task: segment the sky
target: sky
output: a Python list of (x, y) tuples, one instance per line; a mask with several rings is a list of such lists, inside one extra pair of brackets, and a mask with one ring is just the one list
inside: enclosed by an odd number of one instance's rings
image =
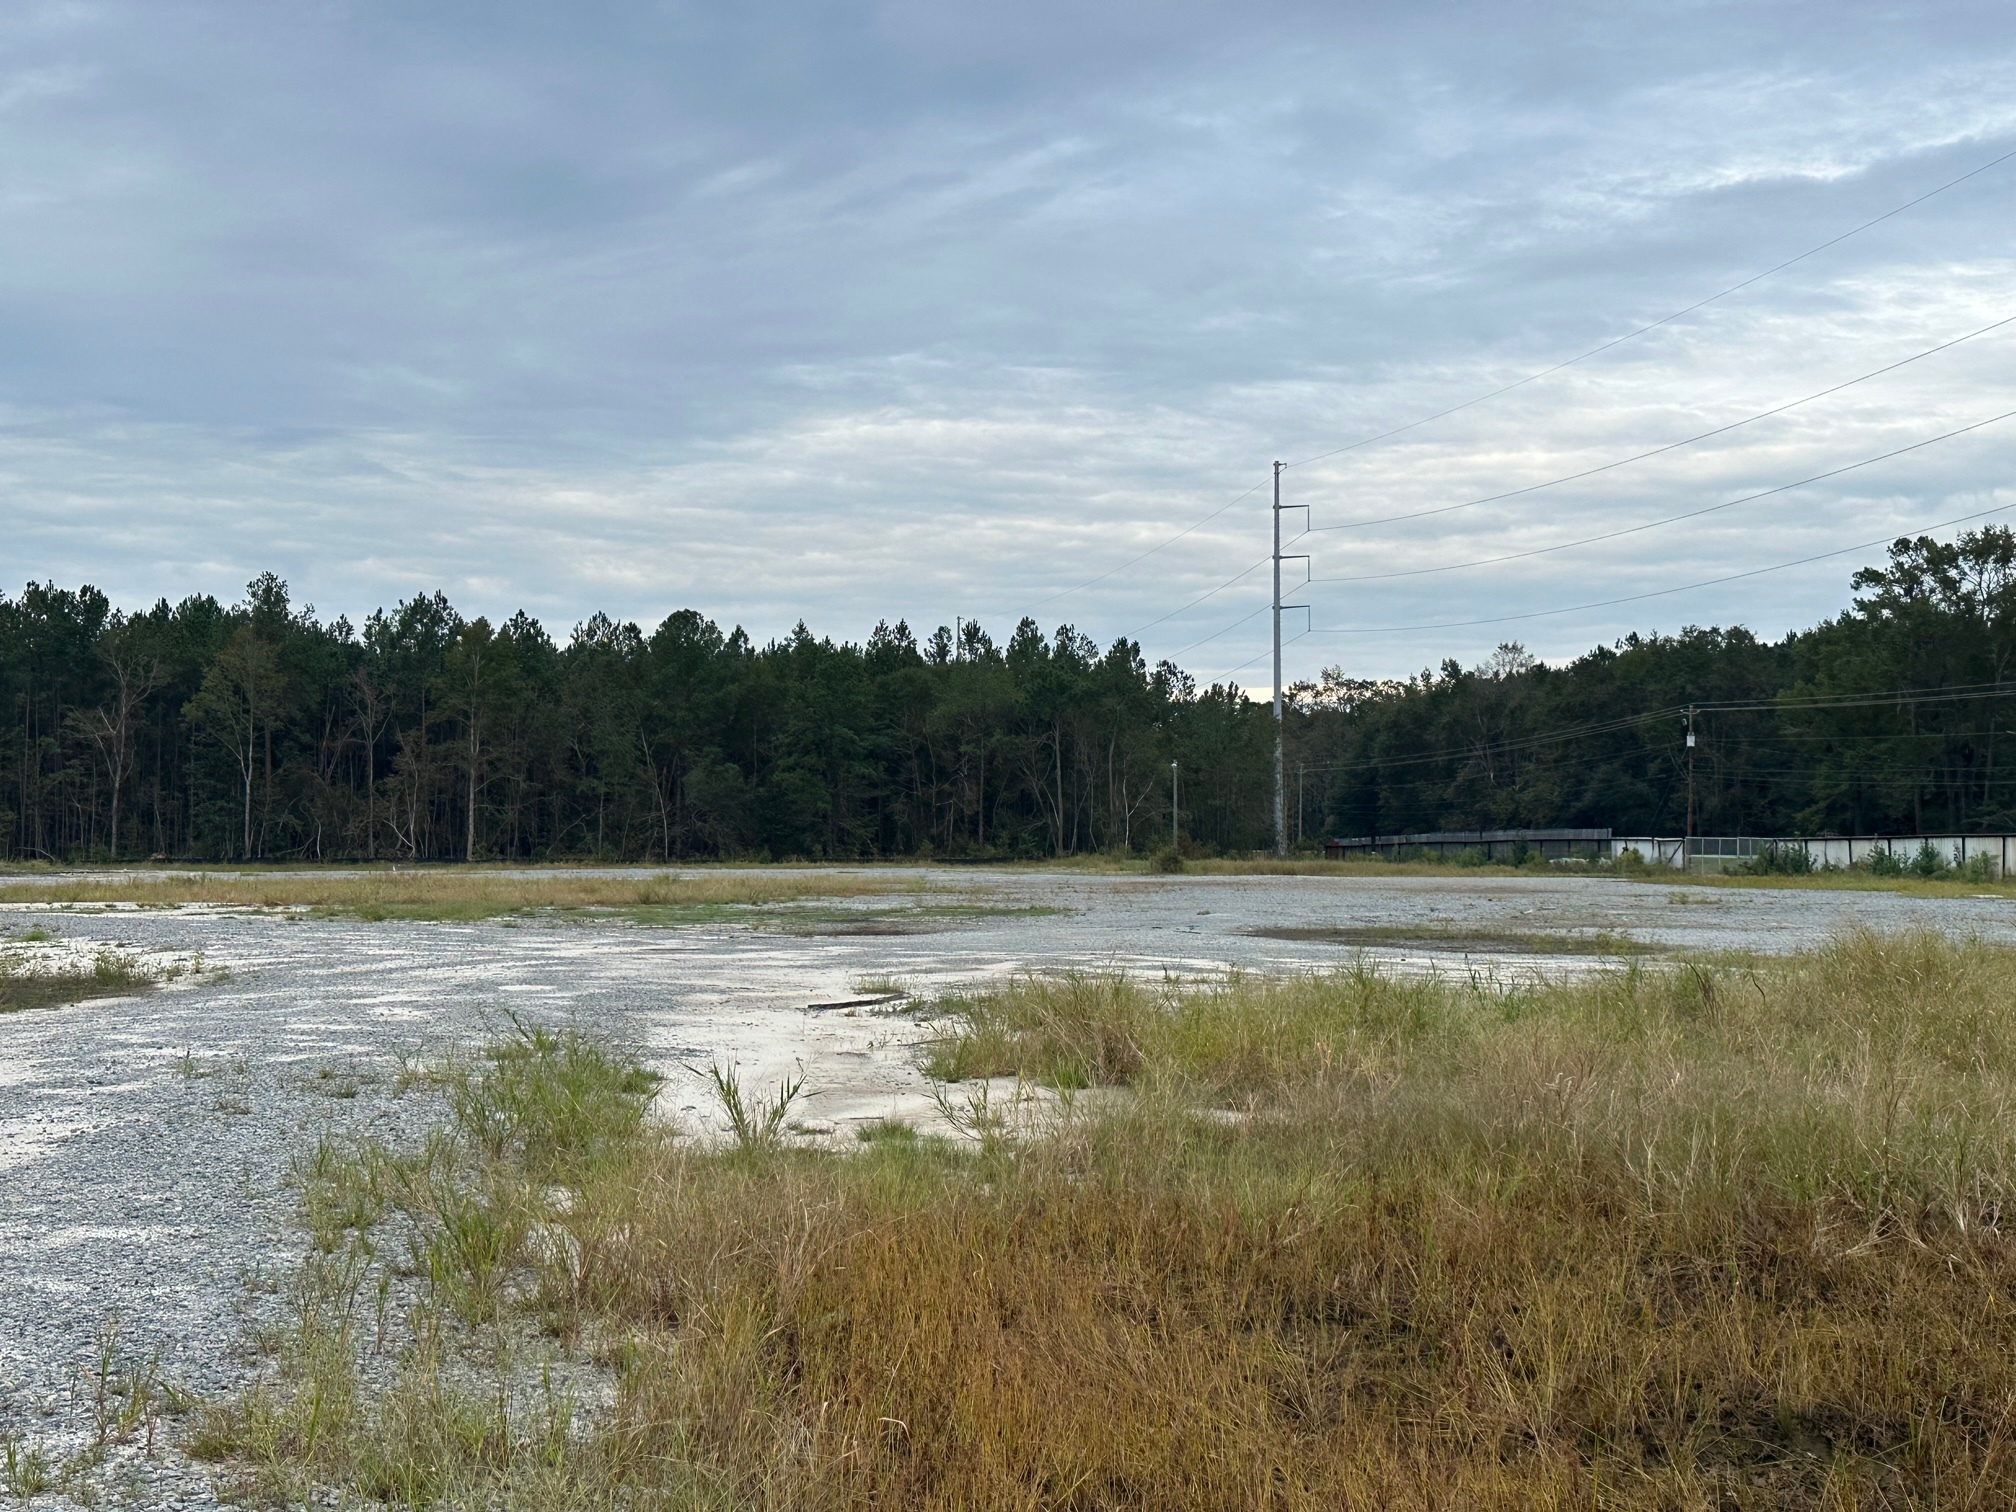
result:
[(1272, 462), (1280, 459), (1289, 562), (1285, 675), (1402, 676), (1514, 640), (1555, 661), (1634, 632), (1736, 622), (1773, 637), (1845, 609), (1851, 573), (1901, 533), (1951, 534), (2016, 513), (2015, 325), (2016, 245), (2016, 156), (1859, 231), (1858, 227), (2016, 150), (2016, 7), (1989, 3), (1407, 4), (1094, 0), (528, 4), (515, 0), (17, 0), (0, 11), (0, 584), (92, 582), (128, 608), (202, 592), (230, 601), (267, 569), (327, 619), (440, 589), (468, 616), (531, 611), (559, 638), (596, 609), (646, 625), (684, 606), (768, 640), (803, 622), (835, 638), (977, 618), (1000, 641), (1023, 614), (1266, 691)]

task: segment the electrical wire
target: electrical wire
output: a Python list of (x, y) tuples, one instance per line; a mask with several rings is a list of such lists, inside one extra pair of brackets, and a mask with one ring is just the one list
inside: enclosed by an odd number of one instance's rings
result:
[[(1339, 628), (1308, 632), (1319, 635), (1361, 635), (1472, 627), (1525, 621), (1643, 601), (1748, 579), (1888, 544), (1898, 537), (1888, 536), (1747, 571), (1678, 586), (1589, 603), (1462, 621), (1445, 621), (1403, 625)], [(2007, 506), (1998, 506), (1921, 527), (1920, 533), (1947, 528), (2005, 512)]]
[(1699, 712), (1749, 712), (1771, 710), (1801, 710), (1859, 707), (1902, 707), (1911, 705), (2003, 696), (2016, 692), (2016, 682), (2006, 680), (1991, 683), (1950, 686), (1917, 690), (1893, 690), (1836, 695), (1823, 695), (1750, 701), (1730, 701), (1712, 704), (1698, 703), (1692, 706)]
[[(1570, 367), (1712, 304), (1911, 209), (2015, 157), (2014, 149), (1801, 253), (1687, 307), (1520, 380), (1418, 420), (1286, 466), (1300, 467), (1384, 440), (1477, 405)], [(1098, 575), (1026, 606), (1024, 614), (1090, 587), (1126, 571), (1188, 536), (1260, 491), (1266, 484), (1260, 483), (1150, 549)]]
[[(1530, 749), (1622, 731), (1683, 717), (1690, 705), (1673, 705), (1609, 720), (1502, 741), (1389, 758), (1303, 765), (1306, 771), (1352, 770), (1423, 765), (1458, 757), (1517, 754)], [(2016, 695), (2016, 680), (1947, 688), (1886, 691), (1790, 700), (1698, 702), (1691, 706), (1697, 717), (1710, 713), (1788, 711), (1871, 706), (1896, 707), (1935, 703), (1968, 701)]]
[[(1244, 662), (1219, 674), (1219, 678), (1228, 678), (1239, 672), (1272, 655), (1271, 644), (1266, 650)], [(1307, 629), (1289, 638), (1283, 642), (1283, 651), (1310, 633)]]
[(2016, 148), (1993, 159), (1898, 206), (1703, 299), (1549, 367), (1428, 416), (1288, 465), (1292, 467), (1304, 466), (1382, 441), (1479, 405), (1585, 361), (1704, 308), (1876, 226), (2016, 157)]
[(1271, 554), (1262, 558), (1204, 594), (1179, 608), (1161, 616), (1128, 633), (1128, 639), (1137, 637), (1146, 631), (1194, 608), (1243, 579), (1272, 560)]
[(1417, 511), (1338, 524), (1307, 527), (1301, 535), (1361, 529), (1431, 517), (1532, 494), (1613, 471), (1724, 434), (1830, 396), (2016, 322), (2015, 314), (1916, 354), (1809, 395), (1675, 442), (1569, 475), (1488, 496)]
[(1358, 583), (1415, 577), (1521, 560), (1611, 540), (1696, 518), (1801, 488), (1943, 442), (2016, 416), (2015, 409), (1891, 451), (1815, 475), (1720, 503), (1568, 542), (1466, 562), (1392, 572), (1342, 577), (1316, 577), (1309, 580), (1318, 583)]
[(1104, 581), (1139, 564), (1219, 517), (1260, 490), (1265, 484), (1256, 484), (1243, 493), (1147, 551), (1095, 577), (1051, 595), (1025, 607), (1024, 614)]
[(1271, 602), (1260, 606), (1246, 615), (1188, 646), (1179, 649), (1173, 655), (1180, 656), (1225, 634), (1272, 608)]

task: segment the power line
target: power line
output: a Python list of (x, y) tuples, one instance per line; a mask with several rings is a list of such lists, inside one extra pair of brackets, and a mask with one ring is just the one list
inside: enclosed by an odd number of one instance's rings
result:
[(1990, 729), (1986, 730), (1946, 730), (1907, 732), (1845, 733), (1841, 732), (1809, 733), (1773, 731), (1769, 739), (1791, 742), (1824, 741), (1831, 743), (1837, 742), (1912, 739), (1935, 741), (1997, 737), (2016, 733), (2009, 730)]
[[(1898, 537), (1889, 536), (1718, 578), (1591, 603), (1472, 620), (1371, 627), (1348, 627), (1304, 633), (1323, 635), (1357, 635), (1471, 627), (1516, 622), (1573, 613), (1652, 599), (1743, 580), (1884, 545)], [(1921, 527), (1921, 533), (1970, 522), (2005, 511), (2003, 505)]]
[(1734, 701), (1713, 704), (1699, 703), (1695, 707), (1708, 712), (1737, 712), (1771, 710), (1790, 711), (1858, 707), (1900, 707), (1913, 704), (1959, 701), (2016, 694), (2016, 682), (2005, 680), (1989, 683), (1911, 690), (1890, 690), (1834, 695), (1813, 695), (1792, 698), (1778, 697), (1770, 700)]
[(1320, 583), (1359, 583), (1413, 577), (1522, 560), (1610, 540), (1702, 516), (1781, 494), (1873, 465), (1954, 438), (2016, 416), (2014, 409), (1921, 441), (1815, 475), (1724, 502), (1576, 540), (1490, 558), (1401, 571), (1345, 577), (1316, 577), (1309, 581)]
[(1129, 633), (1130, 639), (1205, 602), (1220, 592), (1245, 578), (1271, 560), (1271, 556), (1262, 558), (1199, 597), (1177, 609), (1169, 612)]
[[(1314, 533), (1361, 528), (1433, 516), (1529, 494), (1626, 466), (1797, 408), (2015, 323), (2016, 316), (2010, 316), (1849, 380), (1710, 431), (1572, 475), (1494, 495), (1410, 513), (1339, 525), (1310, 527), (1295, 538), (1296, 542)], [(1608, 540), (1711, 513), (1838, 476), (2009, 418), (2013, 411), (1860, 462), (1734, 500), (1567, 543), (1463, 563), (1388, 573), (1308, 579), (1313, 582), (1342, 584), (1390, 580), (1520, 560)], [(1268, 560), (1263, 558), (1197, 599), (1131, 633), (1135, 636), (1205, 601), (1247, 576)], [(1251, 613), (1187, 648), (1186, 652), (1254, 618)]]
[[(1512, 755), (1540, 747), (1607, 734), (1674, 719), (1684, 713), (1688, 705), (1673, 705), (1627, 716), (1508, 740), (1395, 757), (1343, 762), (1305, 763), (1306, 771), (1353, 770), (1421, 765), (1457, 757)], [(1759, 701), (1695, 702), (1696, 713), (1765, 712), (1799, 712), (1822, 709), (1865, 707), (1901, 707), (1933, 703), (1971, 701), (2016, 695), (2016, 680), (1954, 688), (1904, 689), (1845, 695)]]
[(1025, 613), (1092, 586), (1129, 569), (1186, 537), (1250, 497), (1263, 486), (1258, 484), (1147, 551), (1097, 576), (1029, 605), (1021, 612)]
[[(1288, 466), (1300, 466), (1364, 447), (1472, 407), (1581, 362), (1715, 302), (1861, 233), (2015, 157), (2014, 149), (1822, 243), (1681, 310), (1522, 379), (1426, 417)], [(1105, 572), (1028, 605), (1024, 614), (1125, 572), (1216, 519), (1259, 491), (1263, 485), (1258, 484), (1151, 548)]]
[(1853, 237), (2015, 157), (2016, 148), (1898, 206), (1703, 299), (1570, 358), (1505, 385), (1425, 417), (1289, 465), (1299, 467), (1365, 447), (1473, 407), (1557, 373), (1691, 314)]
[[(1263, 613), (1267, 612), (1271, 607), (1271, 602), (1262, 605), (1247, 614), (1207, 636), (1180, 649), (1172, 655), (1180, 656), (1225, 634)], [(1249, 662), (1241, 665), (1252, 665)]]
[[(1268, 658), (1272, 653), (1270, 648), (1226, 671), (1218, 674), (1222, 678), (1228, 678), (1260, 661)], [(1284, 647), (1291, 645), (1310, 634), (1309, 630), (1305, 630), (1283, 642)], [(1262, 606), (1262, 610), (1271, 608), (1271, 604)], [(1226, 630), (1236, 628), (1236, 624), (1232, 626), (1226, 626)], [(1249, 614), (1248, 619), (1254, 617)], [(1219, 634), (1226, 633), (1220, 630)]]
[(1338, 524), (1310, 527), (1304, 534), (1362, 529), (1439, 515), (1519, 497), (1592, 477), (1674, 451), (1789, 411), (1883, 375), (2015, 322), (2016, 314), (1867, 373), (1806, 396), (1689, 437), (1569, 475), (1488, 496), (1412, 512)]

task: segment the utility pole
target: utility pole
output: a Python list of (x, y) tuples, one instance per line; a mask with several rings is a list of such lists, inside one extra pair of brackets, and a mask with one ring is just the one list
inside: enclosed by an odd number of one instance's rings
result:
[(1687, 804), (1686, 836), (1683, 857), (1683, 870), (1691, 870), (1692, 849), (1695, 832), (1695, 789), (1694, 774), (1696, 739), (1695, 725), (1696, 707), (1690, 704), (1686, 712)]
[(1170, 764), (1171, 774), (1171, 803), (1172, 851), (1180, 851), (1178, 792), (1178, 761), (1173, 759)]
[[(1282, 565), (1285, 560), (1308, 560), (1305, 554), (1284, 557), (1282, 550), (1282, 528), (1281, 475), (1286, 465), (1277, 459), (1273, 464), (1273, 585), (1272, 608), (1273, 664), (1273, 713), (1275, 724), (1273, 807), (1276, 853), (1285, 857), (1287, 849), (1284, 779), (1284, 699), (1281, 621), (1283, 608), (1306, 608), (1306, 605), (1284, 605), (1282, 598)], [(1289, 505), (1290, 509), (1308, 507)]]
[(1272, 557), (1273, 579), (1272, 614), (1273, 715), (1275, 723), (1273, 803), (1276, 855), (1285, 856), (1287, 848), (1284, 808), (1283, 761), (1284, 729), (1283, 670), (1281, 624), (1282, 602), (1281, 475), (1284, 465), (1277, 459), (1273, 464), (1273, 546)]

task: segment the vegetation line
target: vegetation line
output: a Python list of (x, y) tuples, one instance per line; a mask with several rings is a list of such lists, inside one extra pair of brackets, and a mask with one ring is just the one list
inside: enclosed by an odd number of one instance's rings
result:
[(135, 903), (142, 906), (209, 905), (264, 908), (303, 908), (366, 919), (472, 920), (539, 912), (614, 912), (648, 918), (701, 909), (788, 904), (809, 900), (921, 894), (922, 883), (898, 877), (801, 870), (747, 870), (689, 875), (663, 873), (620, 876), (517, 876), (505, 871), (429, 871), (349, 875), (302, 870), (190, 875), (124, 874), (0, 880), (0, 900), (45, 903)]
[[(1125, 636), (1103, 649), (1068, 625), (1047, 634), (1025, 618), (1002, 644), (971, 622), (919, 637), (901, 620), (852, 645), (799, 632), (765, 647), (683, 610), (650, 631), (594, 616), (562, 647), (529, 617), (464, 620), (440, 595), (416, 598), (355, 625), (317, 621), (268, 575), (232, 608), (202, 597), (128, 616), (93, 591), (34, 586), (0, 604), (0, 689), (17, 717), (0, 723), (0, 858), (21, 862), (117, 859), (627, 861), (671, 866), (691, 859), (1034, 859), (1153, 851), (1175, 834), (1186, 853), (1233, 857), (1272, 847), (1272, 718), (1229, 679), (1207, 688)], [(1475, 666), (1452, 659), (1407, 680), (1364, 678), (1339, 665), (1289, 689), (1284, 737), (1293, 838), (1455, 829), (1607, 826), (1619, 833), (1681, 833), (1687, 818), (1682, 721), (1657, 711), (1708, 708), (1695, 757), (1697, 834), (1979, 832), (2016, 826), (2016, 766), (2005, 749), (2008, 671), (2016, 664), (2016, 534), (1990, 525), (1950, 543), (1909, 537), (1853, 580), (1853, 609), (1771, 643), (1737, 627), (1632, 637), (1553, 667), (1509, 643)], [(1896, 689), (1952, 689), (1951, 701), (1894, 697)], [(1172, 815), (1171, 763), (1183, 798)]]

